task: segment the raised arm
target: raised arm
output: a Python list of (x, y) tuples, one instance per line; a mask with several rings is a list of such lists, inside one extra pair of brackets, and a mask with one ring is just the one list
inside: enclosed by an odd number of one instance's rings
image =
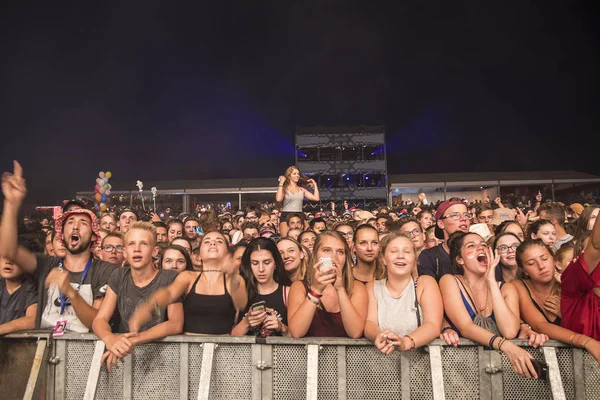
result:
[(309, 190), (302, 188), (305, 198), (309, 200), (310, 201), (320, 201), (320, 197), (318, 185), (314, 179), (309, 179), (308, 182), (312, 184), (313, 190), (312, 194)]
[(279, 179), (278, 186), (275, 198), (276, 202), (282, 202), (284, 199), (285, 194), (284, 191), (283, 186), (286, 179), (284, 176), (280, 176)]
[(14, 160), (14, 170), (13, 174), (5, 172), (2, 176), (2, 191), (4, 195), (4, 207), (2, 217), (0, 223), (0, 257), (5, 257), (10, 259), (14, 262), (27, 273), (33, 273), (37, 265), (37, 261), (34, 254), (25, 249), (17, 245), (18, 227), (18, 214), (23, 201), (26, 195), (27, 191), (22, 168), (18, 162)]
[(498, 328), (505, 338), (512, 339), (518, 335), (520, 327), (518, 295), (513, 286), (507, 286), (500, 289), (495, 278), (495, 270), (500, 261), (500, 257), (498, 253), (488, 249), (487, 256), (489, 261), (486, 276), (486, 283), (490, 291), (493, 311), (496, 319)]

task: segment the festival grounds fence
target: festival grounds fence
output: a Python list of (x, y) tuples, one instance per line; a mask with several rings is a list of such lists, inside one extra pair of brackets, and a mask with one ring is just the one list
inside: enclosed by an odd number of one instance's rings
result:
[(196, 336), (172, 336), (156, 342), (140, 345), (110, 373), (99, 363), (105, 346), (94, 334), (68, 334), (55, 339), (45, 332), (27, 332), (0, 337), (0, 399), (111, 399), (254, 399), (335, 399), (467, 399), (471, 400), (520, 399), (600, 399), (600, 368), (588, 352), (553, 340), (538, 349), (529, 348), (526, 341), (512, 341), (549, 365), (549, 380), (526, 380), (515, 374), (505, 355), (463, 339), (460, 347), (449, 346), (437, 339), (425, 348), (403, 353), (396, 352), (388, 356), (381, 354), (369, 341), (337, 338), (312, 338), (296, 339), (277, 337), (258, 339), (254, 337)]

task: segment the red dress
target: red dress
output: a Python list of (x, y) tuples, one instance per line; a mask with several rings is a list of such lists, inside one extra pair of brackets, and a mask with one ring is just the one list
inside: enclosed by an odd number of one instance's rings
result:
[(578, 258), (572, 261), (562, 274), (561, 281), (561, 309), (562, 317), (561, 326), (578, 333), (600, 340), (600, 297), (593, 292), (594, 288), (600, 287), (600, 264), (596, 267), (591, 275), (588, 268), (583, 259), (583, 252)]

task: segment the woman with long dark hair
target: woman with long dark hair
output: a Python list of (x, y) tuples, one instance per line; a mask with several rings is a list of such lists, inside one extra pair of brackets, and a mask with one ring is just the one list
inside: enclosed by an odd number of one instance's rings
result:
[(249, 301), (242, 319), (232, 330), (232, 335), (240, 336), (250, 333), (260, 336), (281, 335), (288, 335), (287, 320), (287, 301), (291, 282), (285, 269), (284, 263), (277, 247), (273, 241), (267, 238), (256, 238), (251, 241), (243, 254), (242, 261), (241, 274), (246, 280), (246, 287)]
[(454, 330), (461, 336), (505, 353), (515, 372), (519, 375), (529, 378), (538, 377), (531, 361), (533, 357), (525, 350), (507, 340), (515, 338), (519, 332), (520, 326), (518, 295), (514, 287), (507, 285), (500, 286), (495, 278), (495, 268), (501, 259), (491, 251), (482, 237), (475, 233), (456, 232), (449, 238), (450, 257), (457, 275), (447, 274), (440, 279), (440, 288), (447, 317)]
[[(275, 198), (277, 202), (283, 202), (283, 208), (281, 213), (279, 230), (282, 238), (287, 236), (288, 226), (286, 220), (289, 213), (303, 213), (302, 207), (304, 198), (310, 201), (320, 201), (320, 196), (318, 186), (314, 179), (310, 179), (302, 175), (296, 166), (289, 166), (286, 170), (283, 176), (279, 176), (279, 183)], [(307, 187), (312, 187), (313, 192), (309, 191)]]

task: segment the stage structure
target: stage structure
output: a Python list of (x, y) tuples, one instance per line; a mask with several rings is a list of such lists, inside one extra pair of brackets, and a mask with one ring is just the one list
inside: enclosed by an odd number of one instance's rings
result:
[(333, 201), (337, 203), (347, 200), (354, 203), (361, 202), (368, 205), (381, 204), (386, 204), (388, 197), (388, 175), (384, 125), (361, 126), (325, 126), (297, 127), (295, 136), (296, 158), (296, 164), (303, 173), (318, 182), (321, 193), (321, 203)]

